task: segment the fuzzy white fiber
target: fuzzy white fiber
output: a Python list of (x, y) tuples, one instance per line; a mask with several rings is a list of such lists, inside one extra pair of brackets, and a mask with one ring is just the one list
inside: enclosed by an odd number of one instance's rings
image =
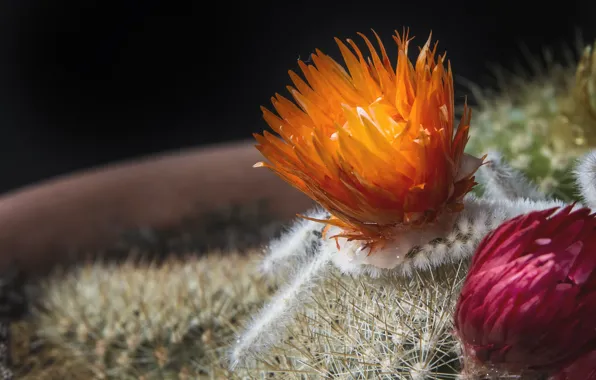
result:
[[(289, 281), (255, 317), (238, 340), (231, 353), (231, 367), (248, 365), (251, 359), (266, 353), (268, 349), (282, 341), (297, 311), (309, 303), (314, 288), (325, 281), (335, 266), (343, 275), (378, 277), (412, 277), (417, 274), (434, 270), (447, 264), (458, 263), (472, 256), (480, 241), (506, 220), (529, 212), (567, 206), (564, 201), (549, 198), (541, 193), (519, 173), (504, 163), (498, 153), (494, 152), (490, 155), (491, 164), (483, 169), (479, 177), (487, 191), (481, 198), (469, 193), (464, 199), (464, 210), (456, 214), (443, 214), (435, 224), (421, 228), (403, 229), (396, 232), (394, 241), (371, 253), (366, 246), (366, 242), (332, 237), (341, 231), (336, 227), (331, 227), (322, 235), (322, 223), (303, 220), (296, 223), (283, 237), (272, 243), (261, 267), (263, 274), (274, 275), (280, 267), (289, 269), (292, 274)], [(596, 151), (583, 157), (576, 169), (577, 185), (588, 206), (596, 207)], [(319, 219), (329, 218), (324, 210), (310, 211), (309, 216)], [(575, 203), (575, 208), (584, 207), (579, 203)]]
[[(273, 274), (279, 270), (290, 268), (302, 256), (312, 256), (318, 249), (320, 243), (320, 239), (324, 224), (302, 218), (297, 218), (289, 228), (286, 233), (271, 242), (265, 250), (265, 255), (260, 265), (260, 271), (265, 275)], [(315, 208), (304, 215), (316, 219), (327, 219), (329, 216), (328, 212), (321, 208)]]
[(269, 302), (256, 316), (245, 331), (238, 339), (231, 352), (230, 359), (230, 368), (234, 369), (239, 365), (247, 365), (253, 358), (281, 340), (284, 336), (285, 328), (292, 318), (295, 311), (305, 303), (310, 295), (311, 290), (318, 282), (329, 263), (329, 252), (318, 252), (314, 259), (303, 264), (290, 281), (275, 294)]
[(583, 199), (586, 205), (591, 208), (596, 208), (596, 150), (588, 153), (580, 159), (574, 171), (575, 178), (578, 186), (581, 198)]
[(502, 156), (499, 152), (491, 151), (487, 155), (487, 159), (485, 164), (478, 169), (477, 176), (483, 188), (485, 197), (493, 199), (509, 199), (526, 198), (536, 200), (543, 200), (547, 198), (545, 194), (540, 191), (536, 185), (532, 183), (519, 171), (514, 169), (504, 161)]

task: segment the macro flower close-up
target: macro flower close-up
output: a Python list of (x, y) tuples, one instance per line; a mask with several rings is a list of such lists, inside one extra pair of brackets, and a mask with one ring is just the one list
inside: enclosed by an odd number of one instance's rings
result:
[(459, 125), (455, 127), (453, 76), (445, 55), (437, 55), (437, 44), (431, 45), (430, 37), (422, 47), (414, 63), (407, 58), (411, 37), (406, 33), (393, 35), (398, 49), (397, 65), (392, 65), (380, 38), (376, 35), (380, 54), (366, 36), (360, 34), (371, 54), (367, 59), (353, 40), (348, 39), (346, 44), (336, 39), (348, 71), (329, 56), (318, 50), (311, 57), (313, 64), (299, 63), (304, 79), (290, 70), (294, 87), (288, 87), (296, 103), (278, 94), (271, 100), (277, 114), (263, 107), (264, 119), (279, 136), (265, 131), (262, 135), (256, 134), (257, 147), (268, 161), (256, 165), (270, 168), (286, 181), (316, 201), (331, 214), (326, 231), (327, 237), (359, 242), (372, 255), (397, 238), (402, 231), (437, 223), (463, 208), (462, 198), (475, 186), (474, 173), (483, 161), (464, 153), (472, 112), (465, 106)]
[[(596, 217), (588, 208), (582, 208), (572, 211), (573, 205), (562, 208), (531, 212), (507, 221), (484, 239), (475, 253), (455, 311), (455, 329), (463, 347), (466, 371), (492, 369), (517, 374), (533, 372), (549, 375), (557, 373), (596, 348)], [(588, 372), (585, 360), (581, 366), (569, 367), (574, 371)]]
[(566, 2), (558, 6), (523, 7), (520, 2), (268, 2), (210, 3), (169, 1), (69, 2), (6, 2), (2, 13), (2, 105), (4, 169), (0, 184), (0, 380), (189, 380), (193, 379), (370, 380), (596, 380), (596, 16), (596, 1)]

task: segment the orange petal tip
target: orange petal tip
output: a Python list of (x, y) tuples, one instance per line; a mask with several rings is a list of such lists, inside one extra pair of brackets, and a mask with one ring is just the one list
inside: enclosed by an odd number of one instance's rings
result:
[[(303, 78), (290, 90), (295, 102), (277, 95), (272, 101), (279, 117), (266, 117), (270, 127), (281, 135), (279, 139), (259, 138), (260, 150), (269, 163), (258, 162), (254, 167), (266, 166), (328, 210), (333, 217), (325, 223), (341, 228), (344, 238), (372, 242), (394, 238), (396, 229), (413, 224), (419, 225), (436, 221), (441, 213), (461, 210), (462, 199), (475, 184), (473, 175), (484, 160), (463, 153), (468, 137), (470, 115), (467, 108), (458, 128), (454, 127), (455, 116), (453, 76), (445, 55), (437, 55), (436, 43), (431, 46), (431, 37), (421, 46), (417, 61), (408, 60), (408, 46), (412, 40), (405, 29), (403, 34), (396, 33), (394, 38), (399, 50), (395, 64), (391, 64), (380, 39), (375, 32), (378, 51), (368, 39), (364, 38), (369, 55), (363, 53), (353, 41), (347, 39), (347, 44), (335, 38), (346, 64), (341, 65), (316, 48), (310, 65), (300, 64)], [(296, 84), (297, 73), (291, 73), (291, 79)]]

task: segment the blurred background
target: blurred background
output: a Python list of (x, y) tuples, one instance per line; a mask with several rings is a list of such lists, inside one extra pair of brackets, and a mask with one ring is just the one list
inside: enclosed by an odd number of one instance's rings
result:
[[(518, 63), (528, 68), (522, 43), (532, 55), (538, 56), (545, 46), (559, 53), (564, 44), (574, 47), (577, 30), (588, 43), (596, 38), (595, 5), (593, 1), (565, 1), (549, 6), (545, 1), (363, 1), (357, 2), (291, 1), (157, 1), (5, 0), (0, 3), (0, 184), (1, 192), (72, 171), (139, 156), (226, 141), (245, 139), (266, 127), (259, 109), (276, 92), (284, 92), (289, 81), (287, 70), (297, 68), (296, 59), (306, 59), (317, 47), (336, 58), (341, 58), (332, 37), (349, 38), (374, 28), (383, 38), (391, 53), (395, 52), (391, 37), (393, 30), (409, 26), (418, 43), (424, 43), (431, 29), (441, 51), (446, 51), (456, 74), (486, 87), (496, 83), (489, 69), (491, 62), (513, 70)], [(456, 95), (460, 102), (467, 91), (459, 85)]]

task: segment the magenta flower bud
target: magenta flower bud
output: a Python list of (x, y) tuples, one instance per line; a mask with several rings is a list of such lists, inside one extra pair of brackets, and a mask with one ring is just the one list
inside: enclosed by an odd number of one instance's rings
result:
[(562, 370), (554, 376), (551, 380), (596, 380), (596, 351), (592, 351), (575, 361), (570, 365)]
[(474, 256), (455, 311), (455, 323), (456, 333), (462, 344), (465, 357), (464, 366), (477, 365), (509, 372), (519, 372), (535, 371), (554, 374), (577, 359), (596, 348), (596, 217), (587, 208), (572, 211), (573, 206), (569, 206), (555, 213), (556, 209), (534, 212), (514, 218), (502, 224), (481, 242)]

